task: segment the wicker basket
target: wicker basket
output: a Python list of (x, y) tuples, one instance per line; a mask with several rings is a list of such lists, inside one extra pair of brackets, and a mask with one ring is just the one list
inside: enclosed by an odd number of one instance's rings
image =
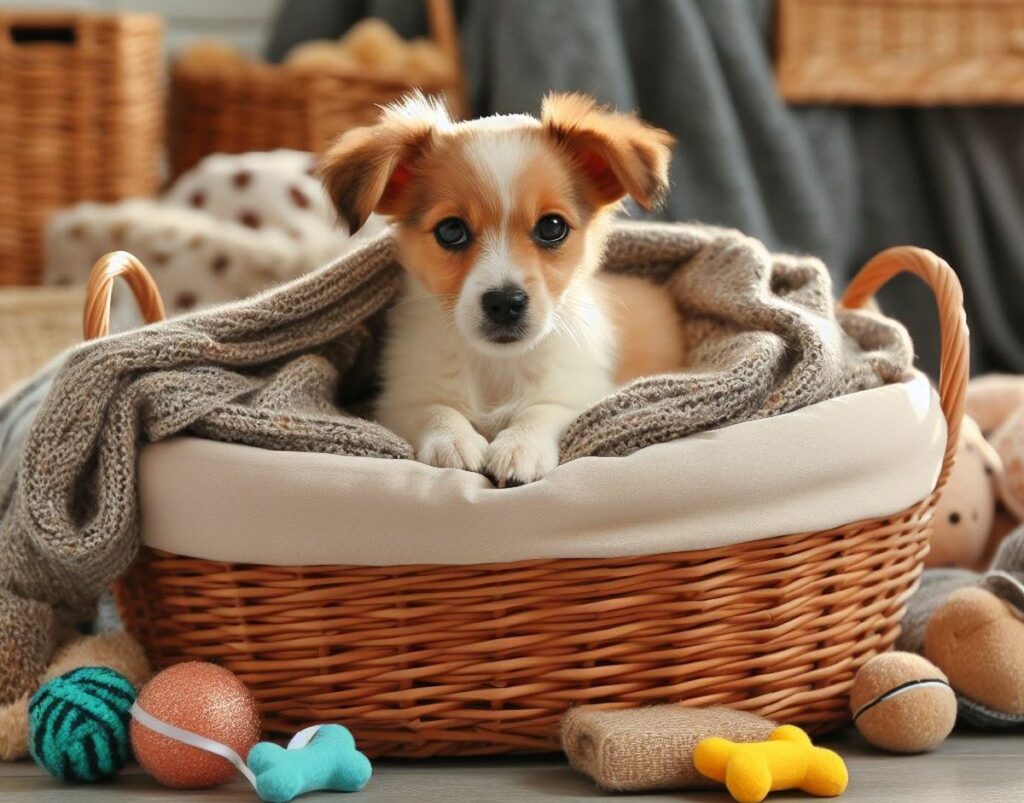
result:
[[(174, 176), (179, 175), (213, 152), (238, 153), (283, 148), (319, 152), (338, 134), (350, 128), (373, 122), (378, 114), (377, 105), (392, 102), (415, 87), (406, 82), (337, 69), (312, 74), (268, 64), (242, 71), (200, 70), (175, 66), (172, 70), (172, 122), (171, 157)], [(454, 113), (463, 112), (463, 88), (456, 27), (450, 0), (426, 0), (432, 38), (451, 63), (451, 83), (419, 86), (425, 93), (445, 96)]]
[[(861, 307), (892, 277), (905, 270), (924, 278), (937, 296), (941, 323), (942, 356), (939, 395), (949, 434), (937, 490), (896, 516), (851, 523), (825, 532), (792, 534), (716, 549), (628, 558), (537, 560), (479, 565), (273, 567), (196, 559), (145, 549), (115, 590), (127, 628), (140, 639), (157, 667), (191, 659), (215, 660), (236, 672), (258, 698), (268, 732), (281, 737), (313, 722), (343, 721), (370, 754), (412, 757), (557, 749), (558, 722), (567, 707), (582, 702), (620, 708), (676, 699), (692, 706), (722, 704), (822, 730), (848, 719), (848, 692), (855, 673), (870, 657), (892, 646), (927, 552), (930, 521), (937, 495), (949, 474), (958, 438), (968, 372), (967, 333), (960, 286), (950, 266), (927, 250), (896, 247), (872, 259), (847, 290), (843, 304)], [(139, 264), (116, 257), (99, 262), (88, 305), (87, 334), (102, 335), (112, 277), (126, 270), (152, 318), (154, 292)]]
[(163, 137), (164, 89), (161, 22), (157, 16), (139, 15), (54, 14), (0, 10), (0, 285), (38, 284), (42, 268), (42, 231), (47, 216), (54, 210), (82, 200), (111, 201), (131, 196), (152, 194), (159, 187)]
[(15, 384), (30, 377), (47, 362), (64, 350), (80, 342), (82, 331), (82, 310), (85, 294), (82, 287), (0, 287), (0, 398), (10, 391)]
[(779, 0), (776, 78), (784, 98), (795, 103), (830, 103), (884, 105), (985, 104), (1018, 104), (1024, 101), (1024, 0)]

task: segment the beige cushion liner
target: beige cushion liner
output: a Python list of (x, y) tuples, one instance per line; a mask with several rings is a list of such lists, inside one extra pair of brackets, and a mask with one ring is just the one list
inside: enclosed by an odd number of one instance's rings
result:
[(928, 495), (936, 484), (947, 433), (937, 396), (923, 376), (917, 374), (905, 382), (832, 399), (783, 416), (743, 423), (645, 449), (625, 458), (582, 458), (562, 465), (538, 483), (511, 489), (496, 489), (481, 475), (405, 461), (273, 451), (182, 436), (144, 448), (139, 463), (143, 542), (152, 547), (198, 558), (272, 565), (346, 565), (463, 564), (545, 558), (617, 557), (702, 549), (798, 532), (823, 530), (862, 519), (896, 513)]

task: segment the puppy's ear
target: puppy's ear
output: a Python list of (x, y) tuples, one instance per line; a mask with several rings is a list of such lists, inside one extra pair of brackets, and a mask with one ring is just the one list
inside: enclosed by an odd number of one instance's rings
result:
[(628, 195), (644, 208), (650, 210), (663, 198), (668, 188), (668, 170), (674, 138), (665, 131), (648, 125), (634, 115), (615, 112), (597, 105), (593, 98), (578, 93), (560, 94), (549, 94), (543, 101), (541, 119), (546, 130), (559, 145), (569, 150), (579, 163), (598, 202), (603, 205), (613, 203)]
[(416, 160), (429, 146), (435, 132), (450, 128), (453, 124), (442, 103), (426, 98), (418, 91), (383, 109), (377, 125), (353, 129), (343, 134), (332, 143), (320, 163), (319, 173), (328, 195), (352, 235), (358, 231), (372, 212), (391, 214), (395, 212), (412, 178)]

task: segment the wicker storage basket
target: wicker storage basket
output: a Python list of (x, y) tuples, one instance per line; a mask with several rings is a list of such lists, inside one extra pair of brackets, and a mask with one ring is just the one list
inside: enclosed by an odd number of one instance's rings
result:
[[(725, 704), (822, 731), (848, 719), (847, 694), (857, 668), (893, 643), (927, 551), (930, 521), (937, 495), (949, 474), (958, 438), (968, 372), (967, 332), (959, 283), (947, 263), (921, 248), (895, 248), (875, 257), (849, 286), (842, 304), (861, 307), (893, 276), (906, 270), (924, 279), (935, 293), (940, 311), (942, 351), (939, 397), (949, 430), (936, 491), (895, 515), (850, 523), (822, 532), (784, 533), (763, 540), (698, 551), (607, 559), (551, 559), (471, 565), (355, 566), (267, 566), (203, 560), (145, 548), (116, 591), (125, 622), (159, 667), (190, 659), (216, 660), (239, 674), (260, 702), (267, 731), (282, 737), (311, 722), (343, 721), (370, 754), (412, 757), (556, 749), (559, 717), (570, 705), (584, 702), (620, 708), (676, 699), (690, 705)], [(116, 255), (97, 264), (87, 309), (86, 334), (103, 335), (111, 282), (124, 271), (139, 292), (149, 318), (157, 317), (153, 291), (139, 263)]]
[(42, 230), (49, 212), (82, 200), (111, 201), (130, 196), (151, 194), (159, 187), (163, 137), (164, 88), (161, 20), (153, 15), (120, 15), (57, 14), (0, 10), (0, 286), (38, 283), (42, 267)]
[(85, 295), (82, 287), (0, 287), (0, 398), (18, 382), (31, 376), (47, 362), (64, 350), (80, 342), (82, 330), (82, 307)]
[(778, 13), (777, 76), (782, 95), (791, 102), (884, 105), (986, 104), (1021, 103), (1024, 96), (1024, 0), (781, 0)]
[[(172, 171), (176, 177), (213, 152), (236, 153), (286, 148), (320, 153), (333, 137), (349, 128), (373, 122), (378, 114), (377, 105), (392, 102), (415, 87), (409, 83), (336, 68), (312, 74), (268, 64), (242, 71), (198, 70), (177, 65), (172, 69), (171, 134)], [(427, 94), (445, 95), (454, 113), (462, 112), (462, 77), (456, 28), (450, 0), (426, 0), (432, 37), (451, 65), (451, 83), (419, 86)]]

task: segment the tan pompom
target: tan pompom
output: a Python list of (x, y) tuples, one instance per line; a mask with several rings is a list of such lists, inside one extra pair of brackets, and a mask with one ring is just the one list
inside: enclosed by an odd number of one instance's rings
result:
[(383, 75), (394, 75), (400, 73), (405, 62), (407, 47), (406, 43), (385, 21), (374, 18), (368, 18), (354, 25), (340, 41), (340, 47), (363, 67), (371, 72)]
[(857, 672), (851, 692), (851, 708), (856, 726), (868, 742), (881, 749), (901, 753), (918, 753), (934, 749), (949, 735), (956, 721), (957, 705), (956, 698), (944, 673), (926, 659), (918, 655), (904, 652), (891, 652), (874, 657)]
[(284, 60), (284, 65), (291, 69), (317, 72), (346, 71), (352, 71), (359, 66), (357, 61), (335, 40), (313, 40), (296, 45), (289, 51)]
[(29, 728), (28, 703), (30, 695), (26, 694), (20, 698), (10, 703), (0, 706), (0, 761), (5, 762), (17, 760), (28, 756), (28, 736)]
[(200, 72), (230, 72), (248, 69), (253, 63), (252, 59), (233, 45), (228, 42), (216, 39), (200, 39), (184, 49), (178, 57), (176, 64), (179, 69)]
[(138, 691), (151, 678), (152, 672), (148, 661), (141, 645), (125, 631), (111, 631), (106, 633), (78, 638), (59, 650), (43, 679), (48, 680), (78, 668), (88, 666), (98, 666), (112, 669), (123, 675)]
[(446, 82), (452, 79), (452, 64), (437, 45), (430, 40), (418, 39), (409, 42), (406, 57), (405, 68), (410, 81), (424, 83), (437, 83)]

